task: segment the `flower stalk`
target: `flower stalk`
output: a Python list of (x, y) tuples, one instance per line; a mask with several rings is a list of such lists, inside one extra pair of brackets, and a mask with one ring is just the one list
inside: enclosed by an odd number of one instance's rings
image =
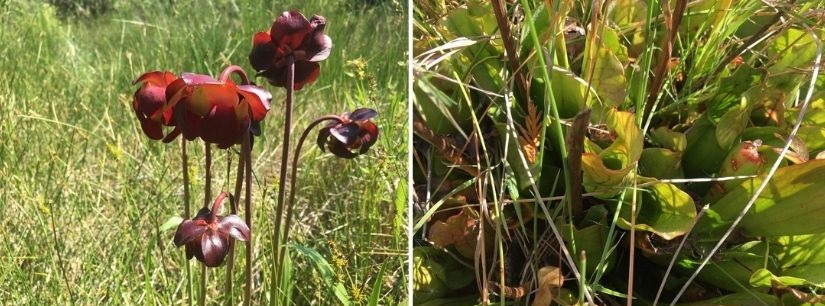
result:
[[(290, 178), (290, 188), (289, 186), (290, 193), (289, 200), (286, 204), (286, 211), (284, 228), (283, 233), (283, 241), (288, 241), (292, 218), (292, 213), (294, 205), (295, 193), (295, 186), (297, 179), (297, 172), (299, 159), (301, 150), (306, 138), (314, 127), (321, 123), (334, 120), (339, 123), (345, 122), (340, 116), (328, 115), (319, 118), (309, 124), (300, 137), (293, 155)], [(282, 267), (284, 260), (284, 252), (278, 253), (277, 262), (277, 267)], [(279, 269), (279, 276), (281, 271)]]
[[(282, 245), (287, 240), (281, 237), (282, 219), (284, 215), (284, 206), (287, 166), (289, 156), (290, 140), (291, 133), (294, 89), (294, 75), (295, 69), (293, 56), (286, 57), (287, 73), (287, 78), (283, 140), (279, 177), (279, 182), (277, 204), (275, 218), (274, 235), (273, 235), (275, 251), (275, 258), (282, 258)], [(276, 261), (272, 283), (273, 285), (273, 290), (277, 290), (279, 284), (282, 270), (279, 261)]]
[[(183, 188), (184, 219), (191, 218), (190, 195), (189, 192), (190, 183), (188, 169), (187, 141), (185, 139), (181, 139), (181, 157)], [(188, 293), (188, 304), (192, 305), (194, 300), (193, 287), (193, 278), (190, 264), (187, 260), (185, 265), (186, 281), (186, 285)]]
[[(244, 198), (245, 216), (245, 221), (251, 232), (252, 228), (252, 203), (251, 199), (252, 169), (251, 161), (252, 135), (248, 134), (244, 139), (242, 143), (242, 159), (244, 164), (245, 190)], [(246, 240), (246, 252), (245, 281), (246, 286), (244, 288), (244, 305), (248, 306), (251, 305), (251, 293), (253, 289), (252, 276), (253, 242), (250, 236), (250, 239)]]

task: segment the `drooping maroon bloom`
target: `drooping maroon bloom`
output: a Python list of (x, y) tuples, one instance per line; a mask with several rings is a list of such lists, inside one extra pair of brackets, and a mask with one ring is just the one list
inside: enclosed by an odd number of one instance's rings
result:
[[(175, 125), (172, 122), (172, 109), (166, 110), (162, 113), (158, 113), (162, 108), (166, 102), (166, 87), (176, 79), (175, 75), (170, 72), (152, 71), (144, 74), (134, 81), (133, 84), (142, 83), (140, 88), (134, 93), (133, 100), (133, 109), (140, 123), (142, 131), (150, 138), (155, 140), (159, 140), (163, 138), (162, 125)], [(153, 116), (158, 119), (152, 119)]]
[(221, 192), (216, 199), (211, 209), (204, 208), (199, 211), (195, 218), (183, 221), (179, 226), (174, 237), (174, 242), (177, 247), (184, 245), (188, 260), (194, 257), (209, 267), (215, 267), (220, 266), (229, 250), (229, 243), (231, 238), (243, 241), (250, 239), (250, 229), (239, 216), (232, 214), (224, 217), (217, 215), (223, 201), (227, 196), (227, 192)]
[[(190, 73), (183, 73), (180, 78), (176, 79), (167, 86), (165, 92), (166, 102), (162, 110), (164, 116), (171, 111), (175, 128), (163, 140), (168, 143), (182, 133), (187, 140), (192, 140), (198, 137), (209, 143), (215, 143), (220, 148), (226, 148), (234, 144), (240, 143), (248, 128), (252, 123), (262, 121), (269, 109), (271, 94), (263, 88), (252, 85), (236, 85), (230, 80), (223, 82), (216, 80), (210, 76)], [(152, 119), (161, 120), (160, 113), (156, 112)]]
[(320, 66), (317, 62), (324, 60), (329, 56), (332, 46), (331, 38), (324, 34), (325, 20), (323, 16), (314, 15), (309, 21), (302, 13), (295, 11), (281, 13), (273, 23), (269, 32), (257, 32), (253, 38), (253, 47), (249, 57), (251, 64), (258, 74), (266, 78), (273, 86), (286, 87), (287, 79), (287, 58), (292, 55), (295, 64), (294, 89), (299, 90), (306, 84), (313, 83), (318, 77), (320, 73)]
[(370, 120), (379, 114), (374, 110), (366, 108), (361, 108), (350, 113), (346, 113), (340, 116), (341, 121), (332, 123), (321, 129), (316, 142), (323, 152), (326, 148), (332, 153), (337, 156), (345, 158), (353, 158), (361, 154), (366, 153), (371, 146), (376, 142), (379, 132), (377, 125)]

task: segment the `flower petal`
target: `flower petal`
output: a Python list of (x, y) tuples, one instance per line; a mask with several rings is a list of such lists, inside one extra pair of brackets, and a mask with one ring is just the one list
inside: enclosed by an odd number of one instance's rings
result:
[(165, 102), (162, 107), (150, 115), (149, 115), (151, 119), (168, 125), (172, 125), (172, 110), (181, 100), (185, 100), (191, 90), (186, 84), (183, 79), (176, 79), (167, 86), (165, 90)]
[(182, 133), (182, 130), (178, 127), (176, 126), (173, 130), (166, 135), (162, 140), (163, 143), (169, 143), (173, 141), (175, 139)]
[(277, 51), (276, 45), (271, 41), (270, 34), (265, 32), (257, 32), (253, 38), (253, 47), (249, 56), (250, 63), (255, 70), (260, 71), (270, 69), (272, 66), (283, 54), (278, 54)]
[(138, 118), (141, 128), (146, 135), (151, 139), (155, 140), (159, 140), (163, 138), (162, 127), (160, 123), (155, 121), (151, 120), (142, 114), (138, 113), (135, 109), (135, 113)]
[(346, 145), (334, 139), (328, 143), (328, 148), (330, 152), (339, 157), (350, 159), (355, 158), (359, 154), (351, 152)]
[(219, 148), (227, 148), (232, 145), (237, 143), (241, 140), (240, 136), (245, 132), (237, 118), (234, 108), (219, 106), (214, 106), (212, 110), (202, 120), (203, 126), (199, 136), (206, 142), (217, 144)]
[(318, 137), (317, 136), (316, 142), (318, 146), (321, 150), (322, 152), (325, 151), (325, 145), (330, 135), (330, 131), (331, 127), (335, 124), (322, 128), (319, 132)]
[(225, 256), (228, 252), (228, 239), (217, 232), (209, 231), (202, 236), (201, 247), (204, 264), (209, 267), (216, 267), (221, 265)]
[(193, 86), (192, 92), (187, 100), (187, 110), (194, 113), (199, 116), (204, 116), (211, 111), (214, 106), (233, 107), (237, 105), (240, 100), (233, 84), (229, 83), (223, 84), (219, 83), (217, 84), (206, 84)]
[(261, 87), (250, 85), (239, 85), (239, 94), (241, 94), (245, 100), (247, 100), (252, 111), (252, 117), (254, 121), (262, 121), (270, 108), (270, 103), (272, 96), (270, 92)]
[(353, 122), (342, 124), (330, 129), (330, 134), (334, 137), (339, 141), (347, 145), (351, 145), (353, 143), (357, 140), (361, 133), (360, 127), (357, 123)]
[(350, 120), (355, 121), (368, 120), (378, 115), (378, 112), (372, 109), (368, 108), (359, 108), (354, 111), (348, 116)]
[(142, 82), (153, 85), (158, 86), (164, 86), (174, 81), (175, 77), (171, 72), (166, 71), (160, 72), (162, 71), (153, 71), (145, 73), (133, 81), (133, 85)]
[(324, 34), (318, 34), (308, 43), (306, 50), (307, 57), (310, 57), (306, 60), (313, 62), (317, 62), (322, 61), (328, 58), (331, 53), (332, 45), (333, 47), (332, 41), (330, 37)]
[(184, 80), (187, 85), (192, 85), (213, 84), (224, 84), (208, 75), (199, 74), (191, 73), (182, 73), (180, 79)]
[(360, 153), (363, 154), (367, 152), (369, 148), (371, 148), (377, 140), (379, 133), (377, 125), (371, 121), (366, 121), (360, 124), (361, 130), (360, 143)]
[(197, 260), (202, 260), (203, 257), (201, 253), (200, 243), (200, 239), (196, 239), (187, 244), (185, 244), (185, 251), (187, 258), (187, 259), (191, 259), (192, 257), (196, 257), (199, 259)]
[(295, 78), (294, 90), (300, 90), (304, 85), (314, 83), (320, 74), (320, 66), (317, 62), (299, 61), (295, 61), (295, 73), (294, 80)]
[(185, 220), (178, 226), (173, 240), (176, 246), (179, 247), (184, 244), (185, 244), (194, 239), (198, 238), (202, 235), (206, 228), (205, 223), (201, 220), (194, 221), (192, 220)]
[(287, 47), (293, 50), (298, 48), (301, 44), (305, 36), (311, 31), (311, 25), (304, 15), (297, 11), (290, 11), (288, 12), (283, 12), (274, 22), (270, 30), (270, 33), (272, 40), (276, 45), (279, 48)]
[(195, 219), (194, 217), (193, 220), (206, 220), (209, 215), (211, 214), (211, 210), (209, 208), (203, 207), (196, 213)]
[(201, 135), (202, 131), (203, 119), (195, 114), (191, 112), (187, 111), (186, 104), (176, 106), (174, 110), (175, 114), (176, 124), (176, 129), (179, 128), (183, 135), (187, 140), (193, 140)]
[(219, 225), (219, 229), (222, 233), (227, 234), (234, 238), (238, 240), (245, 241), (250, 240), (250, 230), (246, 223), (237, 215), (232, 214), (222, 218), (218, 220)]

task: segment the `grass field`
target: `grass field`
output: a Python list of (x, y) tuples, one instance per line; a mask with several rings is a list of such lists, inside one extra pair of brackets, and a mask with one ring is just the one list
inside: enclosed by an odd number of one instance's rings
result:
[[(160, 226), (169, 218), (182, 213), (182, 189), (179, 151), (180, 141), (165, 144), (145, 138), (131, 110), (132, 80), (150, 70), (190, 71), (214, 75), (231, 62), (252, 71), (247, 59), (254, 32), (267, 30), (274, 16), (287, 9), (299, 9), (307, 15), (320, 14), (327, 18), (326, 31), (335, 43), (331, 57), (323, 62), (320, 80), (296, 93), (296, 132), (300, 132), (310, 119), (325, 114), (337, 114), (363, 106), (377, 109), (381, 136), (370, 154), (345, 162), (308, 145), (304, 150), (299, 175), (297, 204), (292, 239), (296, 249), (317, 251), (330, 265), (334, 275), (319, 274), (316, 261), (293, 251), (292, 297), (295, 304), (338, 305), (330, 284), (341, 284), (354, 305), (366, 305), (376, 283), (380, 305), (395, 305), (406, 295), (406, 133), (406, 6), (395, 2), (354, 4), (350, 0), (269, 2), (265, 1), (116, 1), (110, 12), (94, 17), (61, 18), (54, 7), (40, 1), (0, 1), (0, 199), (0, 299), (4, 305), (186, 305), (183, 251), (172, 244), (173, 230), (161, 231)], [(254, 186), (255, 303), (268, 302), (275, 189), (280, 151), (284, 90), (268, 87), (273, 93), (272, 107), (253, 151)], [(193, 204), (199, 205), (203, 183), (203, 149), (200, 142), (191, 142), (190, 175), (193, 179)], [(232, 179), (226, 176), (226, 151), (215, 152), (213, 192), (232, 189)], [(208, 305), (223, 304), (224, 269), (218, 268), (209, 273)], [(235, 269), (235, 303), (242, 294), (243, 269)], [(242, 259), (245, 251), (241, 246), (236, 255)], [(383, 266), (387, 271), (376, 280)], [(193, 271), (201, 270), (193, 261)]]

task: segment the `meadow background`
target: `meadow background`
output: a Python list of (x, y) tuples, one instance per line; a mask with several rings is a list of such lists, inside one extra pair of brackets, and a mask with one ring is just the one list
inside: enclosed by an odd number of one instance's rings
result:
[[(237, 64), (252, 72), (247, 60), (253, 33), (268, 30), (274, 17), (284, 10), (299, 9), (308, 17), (316, 13), (327, 18), (326, 31), (334, 43), (332, 55), (323, 63), (320, 80), (296, 93), (295, 139), (311, 119), (324, 114), (339, 114), (362, 106), (379, 110), (376, 120), (382, 131), (377, 144), (368, 154), (351, 161), (340, 160), (308, 143), (302, 153), (292, 242), (321, 255), (314, 260), (294, 251), (293, 298), (296, 304), (337, 305), (330, 283), (341, 283), (355, 306), (369, 303), (398, 304), (406, 294), (407, 227), (406, 192), (406, 5), (401, 1), (220, 1), (58, 1), (2, 0), (0, 4), (0, 235), (0, 301), (7, 305), (182, 305), (186, 300), (183, 272), (186, 257), (171, 243), (175, 228), (162, 232), (161, 225), (171, 217), (182, 214), (182, 174), (180, 168), (180, 140), (165, 144), (145, 138), (131, 109), (132, 81), (144, 72), (155, 70), (217, 74), (228, 64)], [(254, 186), (255, 303), (268, 302), (275, 190), (282, 129), (284, 89), (267, 86), (273, 93), (272, 109), (263, 123), (264, 134), (256, 140), (253, 153)], [(190, 175), (193, 179), (192, 205), (200, 204), (203, 182), (203, 147), (200, 141), (190, 143)], [(215, 151), (213, 193), (231, 189), (233, 179), (226, 176), (226, 151)], [(224, 268), (209, 273), (208, 305), (223, 303)], [(239, 258), (235, 272), (235, 301), (242, 295), (243, 262)], [(319, 274), (318, 264), (328, 263), (334, 274)], [(238, 247), (236, 257), (243, 258), (245, 249)], [(201, 269), (192, 261), (193, 271)]]

